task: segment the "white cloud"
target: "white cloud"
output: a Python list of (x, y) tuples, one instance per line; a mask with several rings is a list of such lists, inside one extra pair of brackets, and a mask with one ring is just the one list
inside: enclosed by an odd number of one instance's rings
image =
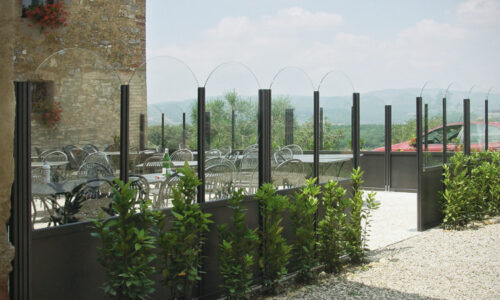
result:
[(459, 21), (466, 23), (472, 23), (484, 25), (500, 24), (500, 2), (497, 0), (469, 0), (459, 5), (457, 12), (457, 17)]
[[(420, 86), (426, 80), (440, 78), (442, 82), (450, 82), (466, 75), (484, 61), (474, 59), (480, 55), (471, 56), (464, 47), (470, 43), (471, 37), (477, 38), (477, 33), (471, 34), (471, 29), (457, 24), (442, 23), (429, 19), (424, 19), (386, 39), (379, 39), (371, 35), (354, 33), (346, 31), (343, 17), (339, 14), (322, 12), (312, 12), (299, 7), (292, 7), (277, 12), (276, 14), (254, 18), (243, 16), (222, 18), (216, 26), (203, 31), (200, 39), (184, 45), (168, 45), (162, 49), (155, 50), (152, 55), (168, 54), (186, 61), (194, 70), (201, 83), (215, 66), (223, 62), (235, 60), (246, 64), (257, 73), (262, 87), (267, 86), (276, 72), (283, 67), (289, 65), (299, 66), (306, 70), (316, 85), (324, 74), (332, 69), (344, 71), (352, 78), (355, 86), (361, 91), (383, 88), (408, 87)], [(496, 59), (487, 66), (492, 70), (500, 66)], [(497, 78), (491, 72), (482, 74), (483, 78)], [(465, 9), (461, 6), (456, 15), (464, 14)], [(467, 4), (478, 2), (470, 0)]]

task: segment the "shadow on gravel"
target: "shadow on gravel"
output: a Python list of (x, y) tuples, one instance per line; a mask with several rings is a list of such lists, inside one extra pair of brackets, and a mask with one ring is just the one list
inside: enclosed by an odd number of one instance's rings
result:
[(329, 279), (323, 282), (307, 286), (304, 286), (295, 290), (289, 289), (287, 293), (278, 296), (270, 297), (258, 297), (259, 300), (280, 300), (291, 299), (300, 300), (329, 299), (399, 299), (422, 300), (431, 300), (438, 299), (412, 293), (408, 293), (386, 288), (375, 287), (356, 282), (354, 282), (344, 279), (334, 278), (336, 279)]

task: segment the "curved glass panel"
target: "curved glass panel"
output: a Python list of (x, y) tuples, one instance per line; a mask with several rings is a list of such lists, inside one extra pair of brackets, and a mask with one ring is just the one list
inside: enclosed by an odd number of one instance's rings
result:
[(497, 90), (490, 88), (487, 93), (485, 98), (488, 100), (488, 149), (492, 151), (500, 151), (500, 94), (497, 93)]
[(72, 48), (57, 52), (48, 57), (36, 70), (31, 77), (33, 91), (31, 140), (32, 144), (32, 219), (35, 229), (44, 227), (83, 221), (96, 217), (101, 211), (101, 207), (107, 207), (111, 200), (110, 181), (119, 176), (119, 151), (112, 155), (105, 153), (109, 147), (119, 146), (120, 124), (120, 88), (121, 82), (111, 66), (100, 56), (88, 50)]
[(319, 170), (320, 184), (331, 180), (337, 180), (349, 178), (353, 167), (352, 140), (352, 123), (351, 112), (353, 101), (354, 88), (352, 82), (348, 76), (341, 72), (334, 71), (327, 74), (322, 80), (319, 87), (320, 99), (320, 133)]
[(258, 147), (258, 98), (259, 84), (255, 76), (249, 68), (239, 63), (232, 62), (220, 65), (211, 72), (205, 84), (206, 91), (205, 142), (206, 147), (205, 186), (206, 193), (204, 201), (226, 199), (231, 196), (233, 189), (243, 189), (247, 195), (255, 193), (258, 187), (259, 170)]
[(474, 85), (469, 92), (470, 106), (470, 118), (471, 126), (470, 131), (471, 147), (471, 151), (485, 151), (485, 132), (486, 134), (485, 125), (485, 96), (487, 93), (487, 89), (479, 85)]
[(443, 119), (442, 100), (444, 97), (444, 91), (441, 89), (439, 84), (433, 81), (429, 81), (424, 86), (421, 91), (423, 110), (423, 134), (422, 138), (423, 148), (423, 166), (426, 167), (441, 165), (443, 161), (442, 157), (443, 149)]
[(271, 117), (271, 133), (272, 147), (271, 176), (273, 184), (279, 189), (292, 188), (304, 185), (305, 179), (313, 176), (313, 152), (314, 148), (313, 119), (313, 102), (314, 88), (308, 75), (301, 69), (293, 67), (287, 67), (278, 72), (271, 83), (272, 106)]
[(468, 92), (470, 88), (459, 82), (451, 82), (448, 86), (444, 93), (446, 100), (447, 138), (447, 154), (448, 158), (453, 155), (454, 152), (463, 151), (463, 100), (468, 97)]
[[(131, 179), (136, 179), (141, 181), (148, 199), (152, 201), (153, 208), (160, 209), (172, 206), (172, 188), (178, 181), (175, 170), (183, 165), (186, 160), (192, 169), (197, 169), (197, 99), (198, 81), (189, 67), (181, 61), (173, 57), (163, 56), (149, 59), (138, 68), (130, 80), (130, 121), (129, 125), (130, 165)], [(166, 152), (169, 152), (171, 170), (167, 172), (163, 162)]]

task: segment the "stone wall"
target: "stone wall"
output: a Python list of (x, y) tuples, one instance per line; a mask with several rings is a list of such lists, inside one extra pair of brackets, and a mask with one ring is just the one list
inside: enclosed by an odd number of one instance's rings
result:
[(14, 167), (13, 156), (14, 122), (14, 109), (15, 105), (13, 80), (14, 68), (12, 58), (14, 30), (15, 10), (16, 6), (14, 1), (0, 1), (0, 37), (0, 66), (2, 66), (0, 74), (0, 91), (2, 98), (0, 108), (0, 139), (3, 141), (0, 146), (0, 225), (0, 262), (0, 299), (8, 299), (8, 276), (11, 269), (11, 263), (14, 253), (13, 247), (8, 241), (7, 231), (5, 226), (10, 216), (10, 198)]
[[(56, 29), (51, 29), (44, 32), (28, 18), (16, 17), (18, 38), (14, 50), (15, 78), (19, 80), (34, 79), (38, 81), (51, 81), (54, 85), (54, 94), (49, 96), (55, 101), (59, 101), (63, 110), (60, 121), (55, 128), (46, 127), (36, 120), (33, 120), (32, 145), (41, 149), (54, 149), (69, 144), (81, 146), (90, 142), (102, 149), (114, 142), (113, 138), (119, 136), (119, 122), (120, 84), (127, 84), (136, 70), (145, 60), (145, 0), (66, 0), (64, 9), (68, 12), (67, 26)], [(140, 84), (145, 89), (133, 91), (143, 96), (136, 97), (130, 108), (130, 147), (139, 147), (139, 114), (147, 114), (145, 84)], [(73, 49), (48, 57), (59, 50), (77, 47), (80, 50)], [(140, 68), (141, 73), (146, 68)]]

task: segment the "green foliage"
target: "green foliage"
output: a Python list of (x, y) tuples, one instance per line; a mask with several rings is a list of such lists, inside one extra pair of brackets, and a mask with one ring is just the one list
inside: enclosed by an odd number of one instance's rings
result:
[(325, 190), (321, 201), (325, 211), (325, 216), (318, 222), (318, 249), (320, 262), (325, 265), (325, 271), (329, 273), (339, 271), (341, 264), (340, 258), (345, 252), (345, 234), (344, 230), (348, 227), (346, 211), (349, 202), (345, 198), (346, 190), (339, 186), (337, 181), (333, 181), (329, 180), (325, 185)]
[(291, 218), (294, 224), (297, 241), (294, 246), (295, 254), (295, 258), (298, 263), (298, 273), (297, 280), (300, 282), (309, 282), (314, 279), (311, 269), (317, 265), (317, 259), (315, 253), (315, 217), (318, 206), (318, 195), (320, 192), (320, 187), (315, 184), (316, 178), (306, 179), (306, 185), (301, 189), (300, 193), (295, 193), (295, 201), (290, 203), (290, 208)]
[[(156, 256), (152, 251), (156, 246), (158, 224), (162, 218), (162, 213), (148, 210), (149, 202), (136, 201), (135, 190), (130, 188), (131, 182), (124, 184), (120, 181), (116, 180), (117, 187), (113, 188), (113, 197), (112, 208), (117, 217), (103, 220), (103, 213), (100, 214), (99, 219), (94, 221), (92, 236), (101, 238), (102, 246), (98, 251), (98, 260), (105, 270), (108, 279), (103, 285), (105, 294), (112, 299), (149, 299), (149, 295), (154, 291), (154, 281), (149, 278), (155, 271), (154, 263)], [(136, 214), (136, 206), (139, 206), (140, 214)]]
[(270, 288), (273, 293), (278, 292), (279, 281), (287, 272), (286, 266), (290, 257), (291, 246), (287, 245), (285, 238), (282, 235), (283, 226), (281, 225), (282, 219), (281, 215), (288, 206), (288, 199), (283, 196), (275, 194), (276, 190), (272, 185), (268, 183), (261, 186), (257, 191), (256, 198), (259, 202), (263, 225), (263, 231), (260, 231), (260, 236), (262, 248), (262, 256), (259, 260), (259, 265), (263, 274), (264, 285)]
[(366, 242), (368, 238), (368, 228), (371, 226), (370, 223), (371, 212), (379, 207), (379, 203), (375, 202), (375, 193), (368, 193), (366, 200), (366, 205), (363, 207), (363, 191), (360, 189), (363, 182), (362, 177), (364, 173), (359, 167), (357, 169), (353, 169), (351, 176), (353, 186), (352, 191), (352, 198), (348, 199), (346, 206), (351, 207), (350, 220), (346, 229), (346, 251), (353, 263), (359, 263), (363, 261), (367, 252)]
[(172, 212), (173, 218), (170, 229), (160, 237), (159, 243), (164, 261), (164, 266), (162, 272), (166, 284), (170, 289), (170, 297), (177, 299), (190, 299), (192, 296), (192, 291), (197, 281), (201, 280), (201, 258), (200, 256), (205, 238), (203, 234), (209, 231), (208, 225), (212, 222), (209, 218), (212, 214), (203, 213), (199, 205), (196, 201), (197, 190), (196, 187), (201, 184), (194, 172), (186, 163), (184, 167), (178, 170), (181, 175), (180, 180), (177, 186), (173, 188), (173, 205)]
[[(177, 149), (179, 145), (183, 142), (183, 131), (182, 124), (177, 125), (165, 125), (165, 131), (164, 129), (166, 147), (170, 149)], [(148, 147), (161, 147), (161, 125), (148, 126), (148, 133), (147, 137), (148, 141)], [(192, 148), (196, 148), (197, 143), (196, 138), (196, 128), (186, 123), (186, 143), (188, 147)]]
[(500, 211), (500, 180), (498, 175), (500, 171), (499, 152), (477, 152), (473, 153), (469, 156), (465, 156), (462, 152), (457, 152), (450, 159), (450, 164), (443, 166), (444, 170), (444, 177), (443, 181), (445, 189), (442, 195), (443, 226), (448, 229), (459, 229), (463, 227), (473, 220), (482, 220), (486, 215), (493, 216), (498, 215)]
[(227, 299), (249, 299), (253, 275), (253, 268), (256, 251), (256, 246), (259, 240), (256, 230), (250, 230), (245, 225), (246, 210), (242, 205), (242, 201), (244, 197), (243, 190), (240, 189), (234, 192), (233, 196), (229, 201), (229, 208), (233, 210), (233, 215), (229, 224), (223, 224), (218, 226), (219, 236), (219, 246), (220, 254), (219, 258), (220, 272), (223, 278), (223, 283), (221, 286)]

